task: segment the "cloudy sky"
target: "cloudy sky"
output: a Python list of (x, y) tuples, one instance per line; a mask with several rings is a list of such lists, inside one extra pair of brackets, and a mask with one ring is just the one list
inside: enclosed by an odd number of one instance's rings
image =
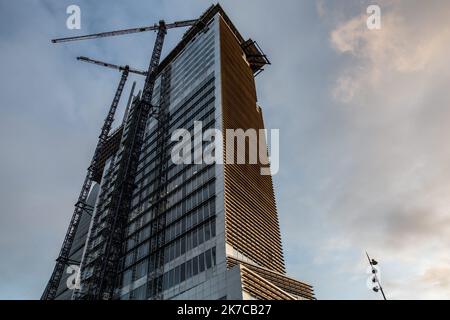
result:
[[(450, 22), (450, 1), (395, 0), (375, 1), (223, 0), (221, 4), (244, 36), (257, 40), (273, 63), (257, 79), (259, 102), (263, 108), (267, 128), (280, 128), (281, 142), (280, 172), (274, 179), (288, 273), (298, 279), (313, 284), (319, 299), (380, 299), (378, 295), (367, 289), (365, 250), (381, 262), (381, 277), (389, 299), (415, 299), (450, 298), (450, 92)], [(38, 299), (49, 277), (95, 144), (95, 138), (120, 77), (120, 73), (77, 62), (74, 57), (81, 55), (146, 69), (155, 35), (151, 33), (52, 46), (50, 38), (153, 24), (161, 18), (170, 21), (198, 17), (212, 1), (160, 0), (98, 1), (78, 0), (0, 0), (0, 299)], [(71, 4), (80, 5), (82, 13), (82, 31), (65, 29), (66, 7)], [(382, 30), (371, 31), (366, 28), (367, 6), (376, 3), (381, 7)], [(178, 41), (183, 31), (171, 31), (166, 42), (166, 52)]]

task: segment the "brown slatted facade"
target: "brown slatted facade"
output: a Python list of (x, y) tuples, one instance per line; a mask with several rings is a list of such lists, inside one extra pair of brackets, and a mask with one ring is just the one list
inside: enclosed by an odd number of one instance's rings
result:
[[(234, 248), (261, 266), (280, 273), (285, 274), (285, 269), (281, 241), (280, 231), (271, 176), (262, 176), (260, 172), (261, 164), (250, 165), (224, 164), (224, 186), (226, 242)], [(243, 53), (238, 39), (221, 17), (220, 24), (221, 67), (223, 130), (228, 129), (264, 129), (262, 116), (257, 105), (256, 89), (252, 70), (243, 57)], [(224, 149), (226, 149), (226, 137), (224, 137)]]
[[(315, 300), (314, 292), (312, 286), (307, 284), (288, 277), (286, 275), (282, 274), (260, 267), (231, 258), (227, 258), (227, 266), (229, 269), (237, 265), (241, 265), (246, 269), (251, 270), (277, 288), (295, 296), (301, 299), (311, 300)], [(270, 298), (264, 297), (261, 299), (268, 299)], [(247, 291), (251, 293), (248, 289)]]

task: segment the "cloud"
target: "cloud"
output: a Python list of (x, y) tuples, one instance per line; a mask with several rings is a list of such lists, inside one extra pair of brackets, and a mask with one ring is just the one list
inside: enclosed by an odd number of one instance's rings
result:
[(446, 45), (450, 37), (450, 32), (447, 25), (443, 28), (438, 18), (423, 17), (419, 19), (405, 18), (403, 14), (404, 10), (403, 6), (399, 5), (390, 7), (382, 12), (382, 28), (378, 30), (369, 30), (366, 26), (367, 15), (363, 14), (352, 18), (338, 26), (331, 32), (330, 39), (332, 45), (338, 52), (352, 56), (356, 65), (336, 80), (335, 97), (348, 103), (359, 89), (370, 87), (374, 90), (381, 89), (386, 79), (391, 73), (409, 75), (413, 77), (433, 67), (433, 63), (438, 59), (443, 58), (442, 53), (446, 51)]
[(450, 269), (449, 265), (441, 265), (443, 266), (438, 266), (432, 267), (426, 270), (421, 279), (424, 282), (432, 286), (434, 286), (447, 291), (450, 290), (450, 279), (449, 275), (450, 273)]
[[(369, 31), (366, 27), (366, 14), (361, 14), (348, 18), (336, 25), (330, 32), (329, 42), (343, 61), (335, 75), (331, 95), (344, 116), (348, 129), (355, 134), (343, 144), (352, 152), (344, 188), (340, 190), (331, 190), (337, 195), (330, 217), (344, 239), (353, 244), (353, 248), (373, 250), (384, 261), (385, 275), (390, 271), (391, 298), (427, 298), (432, 297), (449, 298), (449, 291), (435, 289), (437, 284), (447, 285), (443, 278), (445, 268), (431, 268), (428, 264), (443, 265), (445, 254), (450, 249), (450, 173), (449, 168), (450, 148), (445, 142), (450, 130), (445, 120), (450, 118), (450, 95), (446, 88), (450, 80), (450, 70), (447, 61), (450, 51), (450, 38), (449, 25), (442, 22), (443, 12), (449, 12), (450, 4), (441, 2), (439, 7), (414, 1), (382, 1), (382, 30)], [(421, 14), (425, 8), (433, 10), (433, 14)], [(342, 246), (341, 252), (348, 251), (348, 246)], [(404, 270), (402, 276), (397, 273), (398, 268)], [(413, 289), (420, 282), (420, 290)]]

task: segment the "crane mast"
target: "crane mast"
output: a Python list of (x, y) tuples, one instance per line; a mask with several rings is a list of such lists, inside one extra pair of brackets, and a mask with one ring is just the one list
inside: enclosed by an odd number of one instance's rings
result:
[[(158, 116), (158, 107), (152, 105), (151, 101), (156, 75), (155, 71), (159, 64), (163, 44), (166, 33), (165, 24), (161, 20), (145, 83), (143, 99), (133, 106), (126, 126), (130, 129), (123, 135), (121, 145), (123, 151), (114, 160), (114, 169), (117, 173), (115, 180), (109, 187), (113, 190), (107, 201), (107, 214), (101, 221), (98, 215), (94, 217), (94, 226), (104, 225), (100, 231), (91, 232), (87, 244), (86, 254), (88, 258), (85, 264), (81, 266), (82, 272), (86, 270), (88, 276), (84, 277), (82, 273), (82, 288), (78, 298), (93, 300), (111, 299), (116, 297), (116, 289), (120, 280), (118, 276), (119, 262), (122, 252), (124, 233), (130, 207), (135, 175), (138, 167), (139, 155), (142, 146), (145, 130), (149, 115)], [(104, 241), (100, 249), (92, 246), (94, 239), (100, 232)], [(92, 255), (96, 257), (89, 260)]]

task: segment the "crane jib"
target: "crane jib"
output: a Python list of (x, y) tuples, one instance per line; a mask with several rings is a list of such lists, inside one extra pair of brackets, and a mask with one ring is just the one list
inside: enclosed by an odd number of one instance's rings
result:
[[(154, 31), (159, 30), (160, 26), (156, 24), (151, 26), (135, 28), (119, 30), (92, 34), (79, 36), (61, 38), (50, 40), (54, 43), (60, 43), (74, 41), (94, 39), (98, 38), (122, 35), (143, 32), (150, 31)], [(164, 25), (166, 29), (190, 26), (194, 25), (198, 20), (188, 20), (184, 21), (180, 21)]]

